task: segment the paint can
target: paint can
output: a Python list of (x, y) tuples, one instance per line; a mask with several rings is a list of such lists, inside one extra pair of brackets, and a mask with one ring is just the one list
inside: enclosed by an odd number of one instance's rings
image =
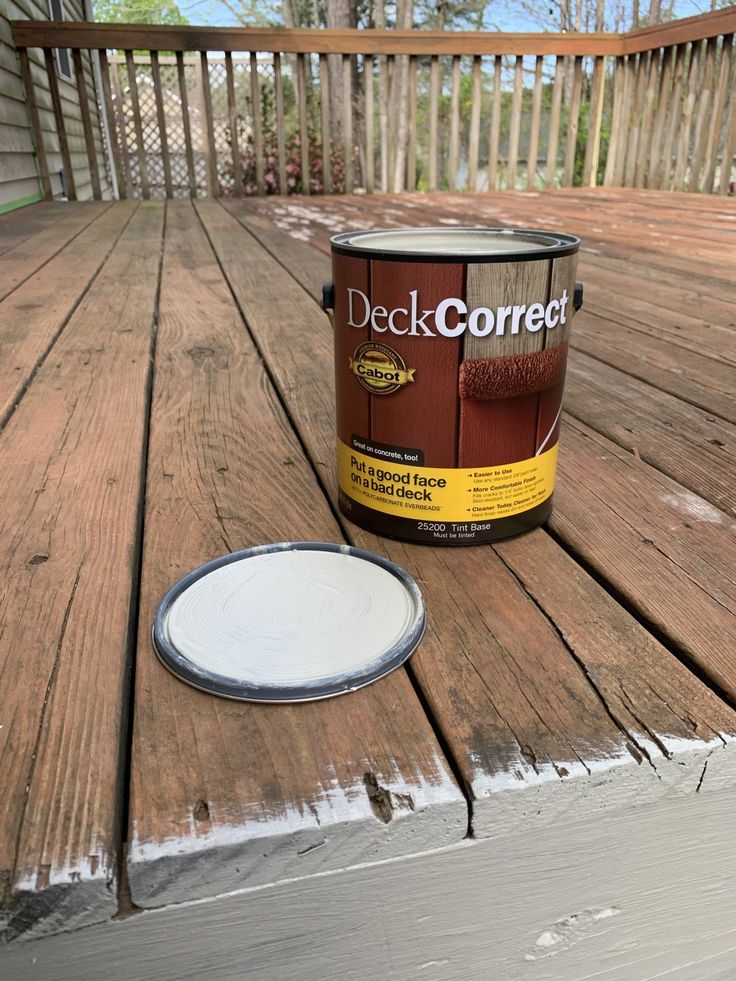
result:
[(324, 307), (333, 312), (335, 353), (339, 507), (350, 520), (378, 534), (407, 541), (452, 545), (481, 544), (523, 533), (545, 521), (551, 512), (569, 335), (574, 312), (582, 303), (582, 286), (575, 281), (579, 239), (569, 234), (525, 229), (439, 227), (405, 228), (345, 233), (332, 237), (333, 282), (324, 286)]

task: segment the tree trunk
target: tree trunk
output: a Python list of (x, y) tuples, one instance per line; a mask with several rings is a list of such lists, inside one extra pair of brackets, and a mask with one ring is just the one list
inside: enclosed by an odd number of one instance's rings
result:
[[(344, 99), (342, 55), (329, 55), (328, 59), (329, 71), (329, 90), (330, 124), (332, 139), (335, 143), (340, 140), (343, 128), (344, 108)], [(357, 18), (354, 0), (326, 0), (326, 28), (354, 28), (357, 24)]]
[(639, 0), (633, 0), (632, 9), (632, 26), (634, 29), (638, 28), (640, 19), (639, 4)]
[(647, 23), (652, 24), (659, 22), (661, 18), (661, 0), (650, 0), (649, 10), (647, 18)]
[(595, 32), (600, 32), (605, 30), (605, 0), (597, 0), (596, 5)]
[[(393, 192), (398, 193), (404, 189), (408, 140), (409, 88), (409, 56), (403, 55), (396, 58), (395, 67), (395, 83), (394, 90), (396, 97), (395, 154), (391, 186)], [(397, 29), (408, 29), (412, 27), (413, 9), (413, 0), (399, 0), (397, 7)]]

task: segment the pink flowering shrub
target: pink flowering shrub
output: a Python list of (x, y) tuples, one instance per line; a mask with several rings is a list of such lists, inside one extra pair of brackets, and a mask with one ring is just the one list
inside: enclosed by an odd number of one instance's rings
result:
[[(285, 144), (286, 160), (285, 169), (287, 194), (299, 194), (304, 192), (304, 176), (302, 172), (301, 141), (299, 135), (291, 134), (286, 137)], [(267, 195), (280, 193), (278, 155), (277, 141), (274, 134), (269, 134), (264, 141), (264, 181)], [(309, 146), (309, 189), (312, 194), (324, 193), (322, 143), (311, 136)], [(249, 143), (241, 156), (243, 176), (243, 190), (246, 195), (257, 195), (256, 160), (253, 148)], [(338, 194), (345, 191), (345, 173), (342, 149), (333, 148), (330, 156), (332, 190)], [(232, 180), (233, 176), (232, 169), (228, 166), (224, 174)]]

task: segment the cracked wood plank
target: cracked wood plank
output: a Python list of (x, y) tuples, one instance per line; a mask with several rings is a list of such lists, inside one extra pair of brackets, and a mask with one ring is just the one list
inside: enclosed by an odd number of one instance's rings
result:
[(110, 202), (85, 202), (66, 209), (62, 217), (30, 238), (20, 242), (0, 256), (0, 301), (7, 296), (37, 270), (57, 254), (88, 225), (100, 217), (105, 211), (111, 207)]
[(733, 424), (577, 351), (572, 351), (569, 356), (564, 405), (565, 411), (618, 444), (729, 515), (736, 515), (736, 428)]
[(3, 509), (2, 560), (4, 628), (0, 642), (0, 762), (4, 795), (0, 821), (0, 933), (5, 940), (33, 936), (111, 917), (116, 908), (115, 881), (120, 815), (120, 761), (125, 732), (130, 609), (134, 584), (150, 354), (163, 220), (162, 206), (144, 205), (137, 211), (49, 357), (40, 368), (0, 438)]
[(580, 422), (569, 418), (563, 432), (555, 507), (549, 526), (565, 545), (612, 587), (645, 622), (650, 624), (736, 700), (736, 667), (731, 653), (736, 649), (736, 520)]
[[(133, 902), (148, 908), (429, 848), (461, 840), (467, 829), (467, 807), (403, 668), (376, 684), (337, 699), (293, 705), (255, 705), (211, 697), (178, 681), (158, 662), (151, 647), (150, 628), (158, 602), (170, 585), (191, 569), (227, 551), (282, 540), (342, 540), (341, 532), (268, 378), (190, 202), (169, 204), (162, 280), (149, 451), (136, 680), (128, 872)], [(261, 296), (270, 297), (269, 269), (261, 261), (251, 268)], [(237, 234), (243, 231), (218, 204), (204, 203), (200, 212), (221, 215)]]
[[(729, 734), (735, 721), (728, 709), (683, 668), (681, 674), (707, 719), (697, 733), (676, 724), (656, 697), (651, 704), (636, 691), (624, 722), (615, 717), (583, 667), (592, 639), (581, 642), (583, 655), (572, 652), (557, 624), (510, 566), (490, 549), (436, 549), (383, 540), (344, 521), (349, 540), (398, 561), (417, 579), (428, 603), (429, 629), (410, 667), (453, 755), (473, 804), (474, 834), (500, 834), (525, 820), (546, 822), (575, 807), (581, 814), (627, 800), (656, 797), (699, 767), (721, 730)], [(335, 496), (332, 394), (316, 366), (330, 362), (332, 341), (327, 320), (287, 271), (297, 264), (286, 252), (283, 267), (216, 205), (198, 204), (214, 248), (308, 451), (326, 487)], [(614, 603), (620, 618), (610, 626), (623, 658), (622, 674), (640, 672), (653, 687), (676, 661), (650, 638), (660, 666), (648, 673), (646, 660), (626, 651), (632, 632), (648, 633)], [(650, 732), (663, 741), (670, 732), (679, 734), (682, 766), (651, 765), (660, 750)], [(561, 575), (570, 561), (559, 546), (552, 544)], [(601, 589), (597, 601), (600, 618), (605, 618), (608, 598)], [(638, 712), (650, 722), (651, 732), (640, 724)]]
[(17, 404), (23, 392), (92, 281), (104, 264), (137, 207), (131, 202), (110, 209), (89, 225), (58, 254), (0, 303), (0, 423), (4, 423)]

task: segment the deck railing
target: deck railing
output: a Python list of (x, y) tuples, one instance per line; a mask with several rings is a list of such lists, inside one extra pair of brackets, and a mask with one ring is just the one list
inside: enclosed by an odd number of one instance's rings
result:
[[(145, 26), (19, 21), (12, 25), (20, 56), (43, 189), (51, 194), (27, 49), (42, 48), (69, 197), (76, 195), (53, 48), (70, 48), (75, 67), (81, 50), (90, 50), (99, 63), (110, 175), (120, 197), (226, 195), (388, 190), (529, 188), (610, 185), (726, 193), (730, 184), (736, 141), (736, 59), (733, 55), (736, 7), (621, 34), (252, 29)], [(98, 167), (86, 95), (78, 88), (90, 171)]]

